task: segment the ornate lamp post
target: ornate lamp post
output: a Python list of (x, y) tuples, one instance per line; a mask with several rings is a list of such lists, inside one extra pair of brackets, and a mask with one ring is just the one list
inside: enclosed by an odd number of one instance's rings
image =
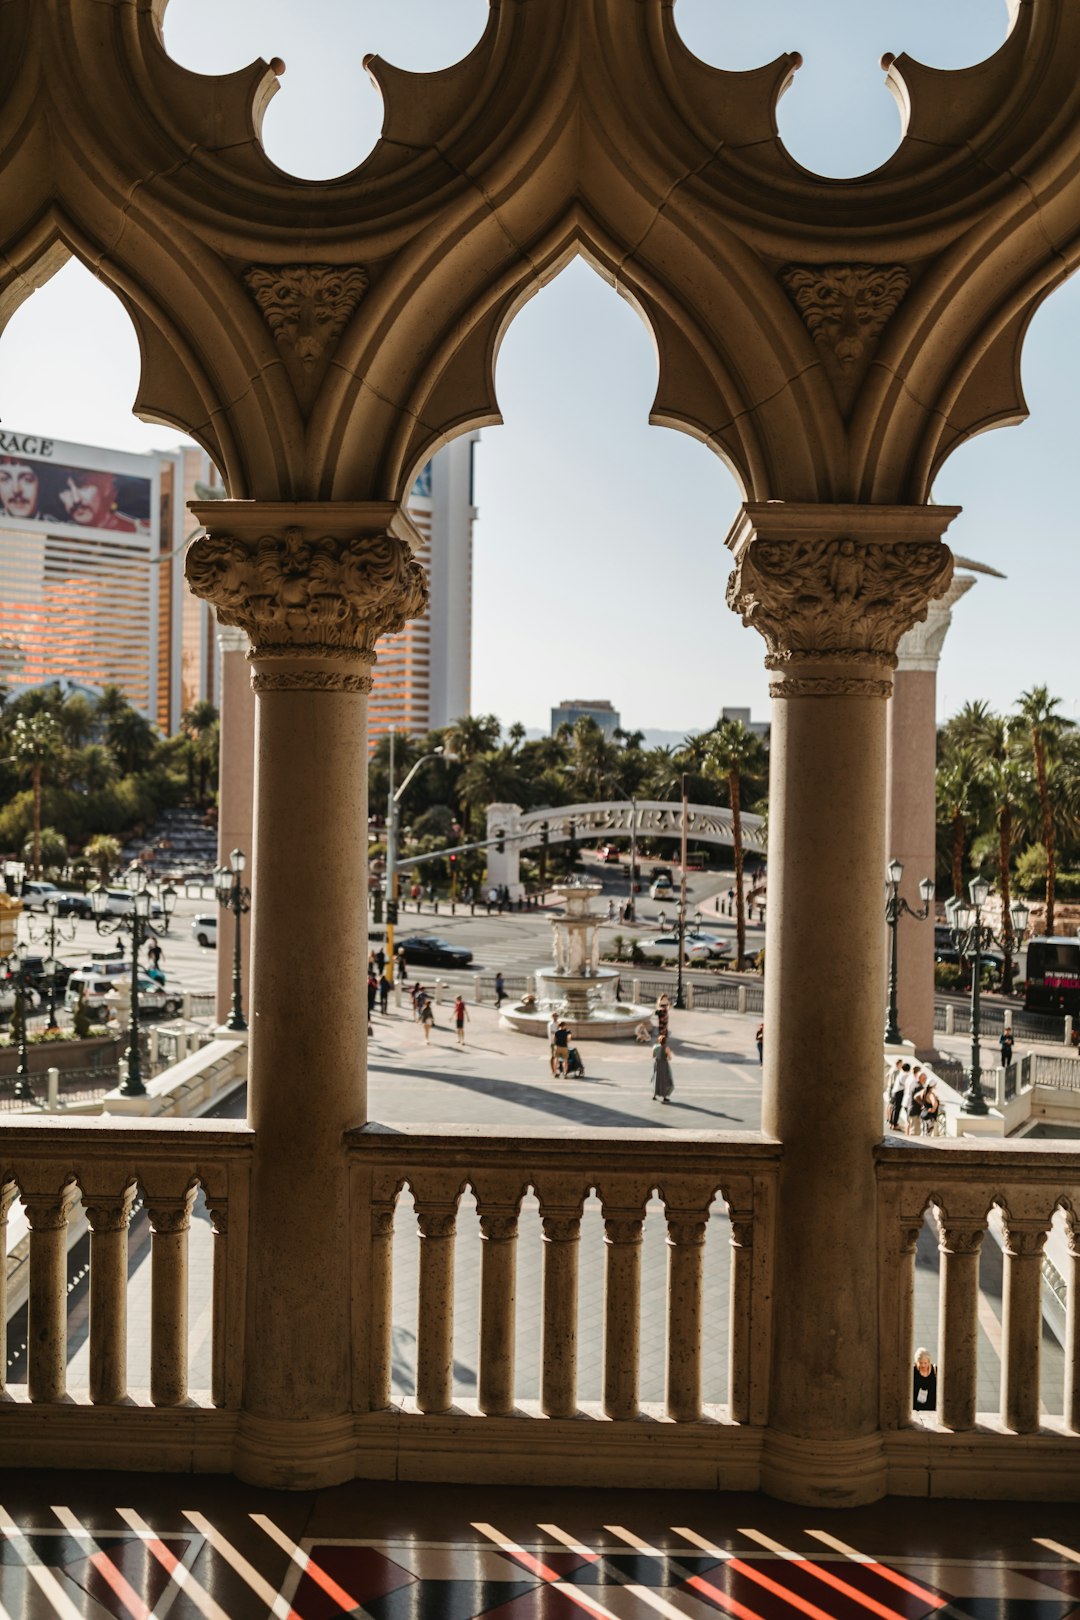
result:
[(904, 868), (902, 863), (894, 858), (887, 866), (885, 919), (890, 931), (890, 955), (888, 985), (888, 1004), (885, 1037), (885, 1045), (899, 1045), (902, 1040), (898, 1019), (897, 993), (898, 979), (898, 926), (901, 915), (907, 914), (917, 921), (923, 921), (929, 916), (934, 897), (934, 881), (928, 877), (921, 881), (919, 887), (923, 905), (917, 912), (898, 894)]
[(18, 1060), (13, 1098), (20, 1101), (33, 1102), (34, 1098), (29, 1077), (29, 1062), (26, 1011), (29, 997), (33, 992), (33, 984), (26, 971), (27, 947), (21, 940), (9, 955), (0, 959), (12, 983), (15, 999), (12, 1016), (13, 1030), (18, 1042)]
[(231, 1007), (225, 1027), (234, 1031), (245, 1031), (248, 1027), (243, 1013), (242, 1002), (241, 941), (241, 917), (250, 910), (250, 889), (242, 885), (242, 877), (247, 862), (243, 850), (234, 849), (229, 856), (229, 865), (216, 868), (214, 875), (214, 884), (219, 905), (233, 913), (234, 921), (233, 985)]
[[(962, 1111), (971, 1115), (986, 1115), (989, 1110), (982, 1088), (980, 1033), (982, 955), (994, 945), (1003, 943), (990, 927), (982, 922), (981, 914), (990, 890), (990, 884), (982, 878), (975, 878), (969, 883), (970, 906), (955, 895), (945, 904), (953, 940), (960, 955), (972, 961), (971, 1000), (971, 1057), (969, 1083), (962, 1105)], [(1010, 907), (1010, 915), (1016, 941), (1021, 941), (1027, 926), (1029, 909), (1020, 899)]]
[(56, 956), (57, 940), (72, 942), (75, 937), (75, 928), (73, 923), (67, 929), (57, 924), (58, 904), (55, 899), (47, 899), (45, 906), (47, 922), (36, 929), (31, 919), (27, 917), (27, 925), (30, 941), (48, 943), (49, 955), (44, 964), (44, 975), (48, 988), (48, 1027), (51, 1031), (57, 1028), (56, 1009), (56, 982), (62, 967)]
[(132, 944), (131, 995), (125, 1077), (119, 1093), (124, 1096), (144, 1096), (145, 1092), (141, 1071), (139, 985), (139, 953), (152, 932), (151, 911), (154, 899), (160, 904), (166, 931), (176, 896), (171, 889), (153, 892), (148, 885), (145, 872), (138, 868), (128, 873), (124, 881), (131, 894), (131, 909), (115, 917), (108, 917), (108, 892), (100, 886), (90, 891), (96, 930), (101, 935), (126, 934)]

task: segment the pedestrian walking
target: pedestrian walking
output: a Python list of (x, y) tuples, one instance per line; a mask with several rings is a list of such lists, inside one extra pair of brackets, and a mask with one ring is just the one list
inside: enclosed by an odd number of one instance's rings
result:
[(757, 1029), (755, 1038), (759, 1063), (759, 1067), (763, 1062), (764, 1026), (762, 1021)]
[(653, 1087), (652, 1100), (667, 1104), (673, 1091), (672, 1068), (666, 1038), (661, 1034), (652, 1048), (653, 1064), (652, 1073)]
[(1001, 1052), (1002, 1066), (1007, 1069), (1013, 1062), (1014, 1039), (1011, 1026), (1006, 1024), (999, 1038), (999, 1044)]
[(386, 961), (386, 954), (384, 949), (380, 946), (375, 955), (375, 961), (378, 972), (381, 975), (384, 969)]
[(940, 1101), (937, 1096), (933, 1077), (927, 1077), (921, 1092), (916, 1091), (914, 1100), (918, 1108), (922, 1134), (930, 1137), (935, 1134), (938, 1117), (940, 1113)]
[(555, 1037), (558, 1030), (558, 1020), (553, 1013), (548, 1022), (547, 1031), (549, 1042), (549, 1066), (553, 1076), (555, 1071)]
[(152, 937), (150, 943), (147, 948), (147, 956), (149, 960), (151, 968), (156, 972), (160, 970), (160, 966), (163, 953), (160, 943), (156, 937)]
[(564, 1021), (559, 1021), (555, 1031), (553, 1043), (554, 1051), (554, 1074), (565, 1076), (567, 1067), (570, 1039), (570, 1034), (568, 1026)]
[(387, 962), (380, 976), (379, 983), (379, 991), (380, 1013), (385, 1016), (388, 1011), (388, 1003), (391, 986), (391, 980), (390, 975), (392, 970)]
[(368, 1018), (370, 1023), (378, 993), (378, 982), (373, 971), (368, 973), (367, 986)]
[(457, 1036), (457, 1044), (463, 1047), (465, 1043), (465, 1024), (468, 1019), (468, 1014), (464, 1000), (461, 995), (457, 995), (454, 1005), (454, 1019)]
[(887, 1107), (887, 1122), (890, 1128), (895, 1130), (900, 1128), (900, 1115), (903, 1102), (906, 1077), (900, 1064), (896, 1064), (886, 1083), (885, 1092), (885, 1099)]
[(397, 976), (399, 983), (405, 983), (408, 979), (407, 964), (403, 947), (399, 947), (396, 952)]
[(658, 1031), (658, 1038), (666, 1043), (669, 1033), (670, 1002), (666, 993), (661, 993), (656, 1002), (656, 1016)]
[(501, 970), (496, 972), (494, 984), (494, 989), (497, 1012), (501, 1007), (502, 1000), (505, 999), (505, 981)]
[(903, 1077), (902, 1104), (906, 1122), (906, 1135), (916, 1135), (919, 1127), (918, 1114), (914, 1104), (914, 1095), (920, 1084), (921, 1071), (914, 1070), (909, 1062), (905, 1061), (900, 1065)]
[(419, 1020), (422, 1010), (425, 995), (424, 988), (421, 983), (417, 982), (410, 988), (410, 994), (413, 1010), (414, 1020)]
[(420, 1014), (420, 1021), (423, 1028), (425, 1044), (430, 1044), (430, 1036), (434, 1023), (433, 1009), (431, 1000), (425, 994)]

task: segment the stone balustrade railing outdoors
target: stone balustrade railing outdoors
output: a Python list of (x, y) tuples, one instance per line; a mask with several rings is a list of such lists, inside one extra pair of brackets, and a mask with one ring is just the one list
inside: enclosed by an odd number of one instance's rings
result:
[[(780, 1144), (758, 1133), (597, 1132), (583, 1138), (456, 1128), (401, 1130), (372, 1125), (346, 1134), (351, 1190), (348, 1241), (353, 1282), (351, 1470), (364, 1477), (620, 1483), (649, 1470), (655, 1483), (756, 1487), (778, 1367), (772, 1349), (783, 1301), (773, 1299)], [(20, 1197), (30, 1229), (28, 1375), (0, 1401), (0, 1464), (115, 1467), (229, 1470), (243, 1421), (251, 1128), (237, 1121), (29, 1119), (0, 1123), (2, 1218)], [(1080, 1430), (1080, 1160), (1057, 1143), (891, 1139), (878, 1147), (880, 1423), (890, 1490), (906, 1493), (1059, 1495), (1075, 1488)], [(916, 1245), (928, 1210), (937, 1213), (940, 1254), (940, 1400), (934, 1419), (911, 1416)], [(1054, 1221), (1067, 1235), (1069, 1262), (1063, 1417), (1040, 1411), (1041, 1255)], [(980, 1249), (991, 1220), (998, 1219), (1004, 1250), (1000, 1410), (976, 1410)], [(149, 1386), (131, 1389), (127, 1374), (128, 1221), (137, 1195), (146, 1204), (152, 1236)], [(66, 1231), (79, 1202), (90, 1230), (89, 1387), (68, 1389)], [(455, 1312), (463, 1284), (454, 1241), (469, 1222), (479, 1240), (479, 1283), (470, 1296), (477, 1357), (474, 1397), (455, 1389)], [(602, 1343), (600, 1400), (582, 1399), (578, 1330), (581, 1274), (601, 1270), (590, 1243), (604, 1252), (595, 1314)], [(534, 1222), (543, 1258), (530, 1283), (537, 1344), (516, 1344), (522, 1281), (518, 1230)], [(188, 1227), (200, 1190), (212, 1219), (213, 1264), (188, 1295)], [(209, 1387), (188, 1388), (188, 1318), (205, 1308), (213, 1315)], [(666, 1239), (666, 1272), (643, 1289), (643, 1229), (657, 1220)], [(664, 1401), (642, 1399), (643, 1336), (659, 1344), (664, 1364)], [(728, 1247), (726, 1302), (706, 1289), (705, 1242)], [(393, 1281), (414, 1244), (415, 1306), (395, 1321)], [(394, 1387), (399, 1335), (415, 1344), (415, 1394)], [(702, 1375), (707, 1339), (726, 1334), (727, 1379)], [(521, 1399), (518, 1372), (523, 1347), (539, 1367), (539, 1399)], [(590, 1198), (599, 1201), (599, 1218), (583, 1220)]]

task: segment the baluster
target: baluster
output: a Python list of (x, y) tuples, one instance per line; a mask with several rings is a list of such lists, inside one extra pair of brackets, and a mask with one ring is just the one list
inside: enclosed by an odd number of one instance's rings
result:
[(1005, 1262), (1003, 1286), (1003, 1357), (1001, 1403), (1001, 1420), (1006, 1427), (1019, 1434), (1038, 1430), (1040, 1415), (1040, 1371), (1042, 1256), (1047, 1234), (1047, 1223), (1037, 1220), (1016, 1220), (1003, 1211), (1003, 1234), (1005, 1242)]
[(637, 1205), (614, 1206), (605, 1200), (605, 1306), (603, 1403), (605, 1414), (612, 1419), (634, 1419), (639, 1413), (641, 1262), (645, 1193)]
[(543, 1290), (541, 1403), (544, 1414), (550, 1417), (571, 1417), (577, 1413), (577, 1340), (578, 1262), (583, 1195), (574, 1196), (567, 1185), (560, 1183), (548, 1189), (550, 1197), (539, 1190), (543, 1235)]
[(7, 1232), (8, 1216), (11, 1204), (18, 1191), (17, 1182), (0, 1180), (0, 1258), (4, 1263), (0, 1264), (0, 1399), (6, 1398), (7, 1336), (8, 1309), (7, 1304)]
[(429, 1414), (444, 1413), (452, 1407), (453, 1397), (454, 1251), (457, 1209), (457, 1194), (449, 1201), (427, 1202), (414, 1185), (420, 1245), (417, 1346), (417, 1405), (420, 1411)]
[(212, 1404), (217, 1407), (228, 1405), (228, 1281), (228, 1202), (223, 1197), (208, 1207), (213, 1237), (212, 1286), (211, 1397)]
[[(912, 1407), (912, 1371), (914, 1359), (914, 1315), (915, 1259), (922, 1223), (910, 1219), (899, 1224), (899, 1239), (894, 1258), (895, 1335), (892, 1364), (884, 1363), (885, 1374), (882, 1391), (882, 1427), (892, 1429), (909, 1424)], [(883, 1341), (883, 1357), (888, 1355), (888, 1339)]]
[(1080, 1222), (1075, 1214), (1066, 1215), (1069, 1252), (1069, 1274), (1067, 1282), (1067, 1318), (1065, 1360), (1065, 1404), (1064, 1419), (1066, 1427), (1075, 1432), (1080, 1430)]
[(508, 1201), (505, 1196), (507, 1188), (502, 1188), (499, 1202), (477, 1191), (481, 1240), (481, 1282), (479, 1380), (478, 1402), (481, 1411), (488, 1415), (506, 1415), (514, 1409), (516, 1306), (516, 1263), (519, 1214), (522, 1192), (516, 1189)]
[(58, 1191), (23, 1190), (22, 1197), (30, 1230), (28, 1320), (28, 1391), (31, 1402), (54, 1402), (63, 1400), (66, 1393), (67, 1260), (67, 1233), (69, 1212), (79, 1196), (75, 1182), (65, 1182)]
[(137, 1190), (134, 1181), (121, 1188), (84, 1187), (84, 1207), (90, 1231), (90, 1364), (89, 1387), (91, 1401), (97, 1405), (121, 1402), (127, 1394), (127, 1323), (128, 1229)]
[(159, 1198), (147, 1194), (147, 1204), (152, 1236), (151, 1255), (151, 1400), (155, 1406), (181, 1405), (187, 1400), (188, 1348), (188, 1237), (191, 1213), (197, 1190), (193, 1184), (179, 1197)]
[[(940, 1337), (938, 1410), (941, 1423), (951, 1430), (965, 1430), (974, 1427), (977, 1405), (978, 1257), (986, 1231), (985, 1222), (953, 1222), (942, 1216), (939, 1232), (940, 1273), (939, 1278), (939, 1325)], [(910, 1364), (906, 1371), (907, 1401), (911, 1399), (912, 1370)]]
[(702, 1307), (705, 1233), (708, 1220), (708, 1210), (673, 1209), (667, 1208), (668, 1283), (666, 1406), (668, 1417), (677, 1422), (696, 1422), (701, 1416)]
[(372, 1410), (386, 1410), (392, 1403), (392, 1326), (394, 1221), (397, 1195), (387, 1201), (373, 1203), (371, 1208), (370, 1303), (370, 1401)]
[(729, 1413), (731, 1421), (742, 1424), (750, 1421), (752, 1302), (754, 1225), (752, 1213), (729, 1209), (731, 1254), (729, 1342)]

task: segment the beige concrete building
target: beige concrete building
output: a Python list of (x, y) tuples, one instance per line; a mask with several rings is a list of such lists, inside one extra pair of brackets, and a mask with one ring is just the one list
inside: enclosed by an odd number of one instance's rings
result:
[[(386, 101), (383, 140), (357, 173), (324, 183), (295, 181), (266, 160), (257, 125), (281, 64), (205, 79), (170, 62), (160, 39), (161, 6), (114, 0), (9, 0), (0, 7), (0, 320), (74, 252), (115, 288), (139, 329), (143, 366), (137, 409), (191, 431), (222, 474), (229, 499), (196, 505), (207, 532), (187, 554), (190, 587), (250, 643), (255, 761), (249, 1120), (237, 1123), (2, 1120), (4, 1209), (18, 1198), (30, 1227), (28, 1397), (0, 1404), (0, 1459), (6, 1466), (184, 1467), (293, 1489), (352, 1478), (758, 1488), (796, 1502), (837, 1507), (883, 1496), (1080, 1496), (1080, 1153), (1059, 1144), (882, 1140), (882, 879), (886, 856), (887, 707), (901, 639), (951, 587), (954, 561), (943, 539), (958, 512), (930, 502), (934, 473), (965, 438), (1023, 414), (1018, 358), (1032, 310), (1080, 261), (1080, 8), (1057, 0), (1020, 0), (1008, 40), (990, 60), (956, 73), (887, 62), (906, 130), (895, 156), (864, 180), (819, 180), (791, 161), (777, 137), (775, 108), (800, 59), (733, 74), (697, 61), (679, 39), (668, 0), (540, 0), (494, 7), (477, 49), (430, 79), (371, 62)], [(525, 300), (580, 252), (635, 303), (655, 334), (660, 368), (652, 419), (685, 430), (728, 462), (744, 494), (732, 532), (728, 605), (763, 638), (773, 697), (762, 1132), (384, 1131), (367, 1113), (365, 931), (327, 922), (364, 916), (368, 710), (375, 645), (424, 611), (428, 595), (407, 500), (418, 468), (455, 436), (499, 420), (493, 366), (503, 332)], [(932, 1422), (911, 1410), (914, 1252), (927, 1208), (937, 1211), (942, 1266), (939, 1407)], [(543, 1243), (540, 1401), (513, 1404), (516, 1241), (524, 1191), (538, 1197)], [(605, 1265), (603, 1402), (579, 1405), (575, 1332), (583, 1206), (592, 1190), (603, 1203)], [(483, 1255), (476, 1400), (453, 1403), (454, 1238), (464, 1189), (476, 1193)], [(641, 1225), (654, 1194), (667, 1224), (666, 1402), (643, 1411), (639, 1383)], [(1071, 1259), (1064, 1417), (1044, 1420), (1039, 1403), (1041, 1254), (1053, 1219), (1064, 1223)], [(185, 1255), (193, 1203), (201, 1186), (215, 1231), (212, 1391), (188, 1402)], [(137, 1188), (154, 1230), (149, 1400), (125, 1400), (126, 1231)], [(415, 1398), (392, 1400), (393, 1211), (406, 1185), (414, 1198), (419, 1249)], [(64, 1234), (79, 1190), (91, 1228), (90, 1390), (66, 1399)], [(1001, 1404), (978, 1412), (978, 1256), (992, 1211), (1004, 1244)], [(702, 1341), (714, 1311), (727, 1312), (730, 1375), (723, 1405), (703, 1404)], [(719, 1195), (732, 1255), (729, 1299), (705, 1298), (703, 1248)]]

